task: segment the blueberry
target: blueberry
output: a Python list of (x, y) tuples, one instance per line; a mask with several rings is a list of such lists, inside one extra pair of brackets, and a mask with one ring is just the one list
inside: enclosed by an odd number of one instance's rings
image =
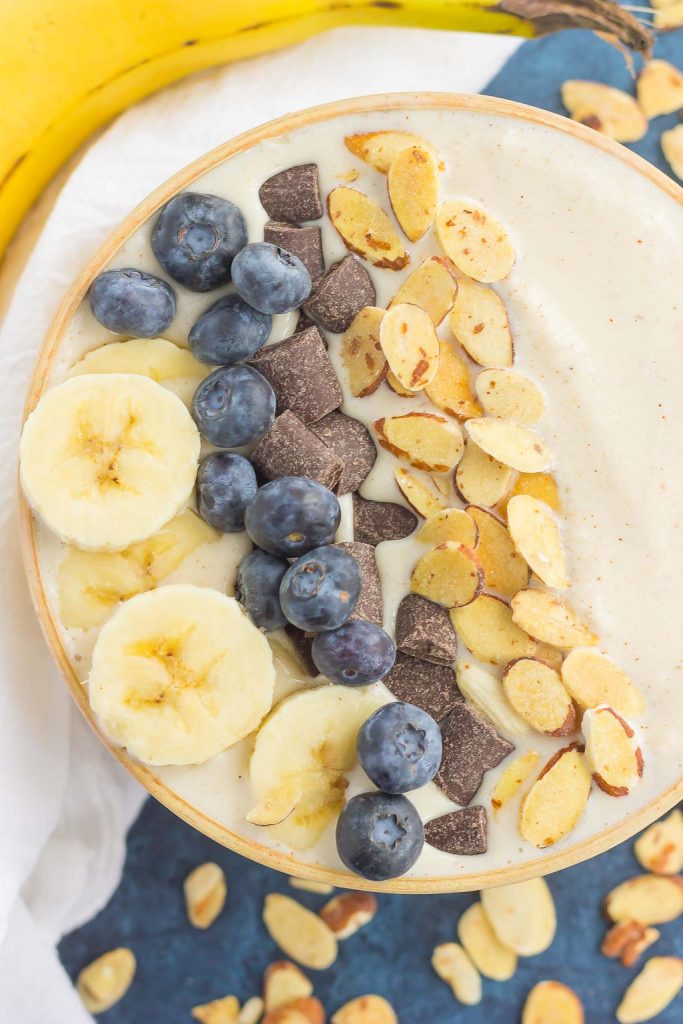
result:
[(283, 313), (300, 307), (309, 296), (312, 286), (310, 275), (302, 261), (296, 256), (279, 247), (269, 243), (252, 243), (244, 247), (235, 258), (232, 270), (233, 281), (240, 295), (252, 306), (264, 313)]
[(274, 420), (276, 400), (271, 385), (258, 371), (248, 366), (220, 367), (205, 378), (195, 392), (192, 403), (192, 414), (202, 435), (210, 442), (221, 448), (233, 448), (248, 444), (268, 430)]
[(154, 337), (162, 333), (174, 319), (176, 308), (175, 293), (169, 284), (161, 279), (134, 268), (126, 268), (105, 271), (92, 282), (89, 295), (91, 310), (97, 321), (112, 332), (141, 337)]
[(330, 632), (326, 632), (316, 637), (312, 646), (312, 658), (321, 673), (337, 683), (354, 686), (366, 685), (384, 678), (392, 668), (396, 655), (395, 646), (390, 636), (381, 628), (373, 623), (362, 621), (349, 622)]
[(172, 278), (194, 291), (203, 293), (230, 282), (232, 261), (239, 250), (247, 244), (248, 238), (245, 219), (236, 204), (217, 196), (185, 191), (171, 199), (162, 209), (152, 230), (151, 245), (156, 258)]
[(197, 359), (203, 362), (216, 365), (231, 365), (248, 360), (263, 346), (269, 337), (272, 321), (270, 315), (259, 312), (249, 305), (238, 295), (229, 295), (220, 299), (201, 315), (191, 329), (188, 338), (190, 348)]
[(347, 803), (339, 817), (336, 830), (337, 851), (346, 867), (365, 878), (376, 882), (403, 875), (418, 859), (424, 844), (424, 829), (418, 812), (406, 797), (378, 792), (359, 794)]
[(333, 542), (341, 517), (339, 502), (332, 492), (316, 481), (300, 477), (282, 477), (262, 486), (246, 512), (245, 521), (246, 530), (256, 545), (272, 553), (290, 557), (297, 557), (319, 546)]
[(386, 793), (400, 794), (419, 788), (433, 779), (440, 765), (442, 752), (441, 732), (435, 720), (426, 712), (410, 703), (394, 702), (380, 708), (362, 725), (357, 738), (358, 757), (361, 765), (373, 784)]
[(238, 569), (236, 583), (236, 595), (258, 627), (268, 631), (284, 627), (287, 621), (282, 611), (279, 598), (280, 583), (290, 565), (286, 560), (260, 550), (254, 550), (241, 561)]
[(249, 460), (238, 454), (227, 452), (219, 452), (208, 455), (200, 464), (196, 483), (198, 512), (202, 519), (218, 530), (225, 533), (239, 532), (244, 529), (244, 514), (247, 506), (253, 500), (258, 488), (255, 472)]
[(280, 601), (284, 612), (290, 623), (308, 632), (317, 632), (336, 629), (345, 623), (354, 610), (360, 592), (361, 582), (360, 568), (356, 559), (343, 549), (323, 545), (300, 557), (287, 571), (280, 588)]

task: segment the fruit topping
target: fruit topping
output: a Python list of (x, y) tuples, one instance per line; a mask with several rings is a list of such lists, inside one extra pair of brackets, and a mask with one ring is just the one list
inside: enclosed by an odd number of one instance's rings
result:
[(365, 878), (374, 881), (383, 881), (403, 874), (411, 868), (418, 859), (424, 844), (424, 830), (419, 814), (405, 796), (374, 792), (357, 795), (348, 802), (338, 820), (336, 834), (338, 852), (346, 867)]
[(259, 439), (251, 453), (252, 462), (259, 473), (268, 481), (287, 476), (298, 476), (315, 480), (331, 490), (337, 490), (344, 468), (343, 460), (330, 448), (290, 410), (285, 410), (273, 423), (269, 430)]
[(258, 488), (255, 472), (249, 460), (235, 453), (225, 452), (217, 452), (209, 455), (200, 463), (196, 483), (198, 512), (202, 519), (220, 532), (229, 533), (238, 532), (244, 529), (244, 515), (247, 507), (255, 496)]
[(339, 628), (319, 634), (313, 642), (312, 653), (313, 660), (320, 672), (335, 682), (348, 686), (363, 686), (383, 679), (390, 671), (395, 661), (396, 649), (392, 639), (382, 628), (373, 623), (359, 620), (347, 622)]
[(225, 296), (212, 305), (199, 317), (190, 330), (188, 337), (189, 346), (196, 358), (204, 363), (219, 365), (232, 365), (249, 359), (267, 342), (271, 329), (272, 320), (271, 315), (257, 311), (239, 296), (234, 294)]
[(480, 806), (471, 806), (454, 811), (431, 820), (425, 826), (425, 840), (427, 844), (446, 853), (459, 856), (473, 856), (486, 853), (488, 844), (488, 827), (485, 809)]
[(288, 562), (284, 559), (260, 550), (253, 550), (241, 560), (237, 573), (235, 585), (235, 596), (243, 605), (256, 626), (266, 631), (270, 631), (284, 627), (287, 621), (281, 607), (279, 593), (282, 580), (289, 567)]
[(68, 371), (67, 378), (85, 374), (119, 373), (138, 374), (149, 377), (158, 383), (173, 382), (172, 390), (188, 404), (198, 384), (209, 372), (209, 367), (198, 361), (189, 350), (181, 347), (163, 338), (135, 338), (125, 341), (111, 342), (90, 351)]
[(359, 260), (352, 255), (347, 255), (344, 259), (332, 265), (324, 276), (318, 280), (305, 304), (305, 310), (312, 320), (322, 327), (335, 333), (341, 333), (350, 327), (356, 315), (366, 306), (373, 306), (376, 300), (375, 288), (368, 272)]
[(357, 746), (359, 762), (373, 784), (384, 793), (405, 793), (424, 786), (434, 778), (441, 760), (442, 746), (441, 735), (436, 721), (422, 709), (405, 702), (392, 702), (381, 707), (363, 724), (358, 734)]
[(176, 311), (175, 293), (168, 283), (145, 272), (132, 268), (106, 270), (96, 277), (90, 288), (89, 295), (90, 306), (95, 319), (106, 328), (115, 333), (152, 338), (162, 334), (174, 319)]
[(162, 208), (152, 230), (151, 243), (154, 254), (159, 262), (172, 278), (193, 291), (204, 292), (220, 287), (230, 281), (233, 258), (248, 243), (247, 228), (243, 215), (235, 204), (218, 196), (185, 191), (171, 199)]
[(323, 213), (319, 189), (317, 164), (309, 163), (286, 168), (272, 175), (259, 188), (259, 199), (270, 218), (276, 221), (298, 222), (319, 219)]
[(283, 477), (262, 486), (245, 514), (245, 527), (253, 542), (259, 547), (272, 553), (295, 558), (315, 548), (332, 542), (340, 522), (341, 514), (338, 500), (329, 490), (315, 481), (299, 477)]
[(496, 732), (493, 726), (463, 701), (459, 701), (440, 724), (443, 744), (443, 754), (441, 764), (435, 780), (449, 799), (462, 806), (468, 805), (478, 791), (485, 773), (495, 767), (511, 753), (515, 747)]
[(232, 276), (237, 291), (246, 302), (263, 313), (282, 313), (299, 308), (309, 296), (312, 286), (310, 274), (303, 262), (296, 256), (275, 245), (264, 242), (245, 245), (236, 256), (232, 268)]
[(327, 203), (330, 220), (349, 250), (378, 267), (394, 270), (401, 270), (409, 263), (409, 256), (387, 213), (371, 199), (358, 190), (345, 186), (339, 186), (330, 192)]
[(294, 335), (282, 342), (262, 348), (252, 361), (252, 365), (270, 382), (276, 396), (278, 414), (288, 409), (297, 415), (303, 423), (309, 424), (318, 420), (341, 405), (343, 397), (337, 378), (329, 358), (320, 332), (315, 326)]
[(251, 443), (266, 432), (274, 421), (276, 401), (273, 389), (265, 377), (251, 366), (239, 365), (215, 369), (199, 386), (192, 401), (192, 414), (201, 433), (205, 439), (221, 448), (235, 448)]
[(347, 621), (354, 609), (360, 592), (361, 580), (360, 567), (354, 557), (337, 547), (323, 546), (314, 549), (303, 555), (288, 568), (280, 587), (280, 601), (282, 609), (288, 621), (299, 628), (309, 632), (336, 630)]

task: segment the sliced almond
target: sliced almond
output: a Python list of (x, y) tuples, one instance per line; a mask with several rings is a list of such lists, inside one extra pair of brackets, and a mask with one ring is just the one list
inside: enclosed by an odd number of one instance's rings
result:
[(310, 879), (299, 878), (292, 875), (288, 880), (291, 887), (298, 890), (323, 895), (330, 895), (334, 890), (334, 886), (329, 883), (322, 882)]
[(449, 985), (456, 999), (464, 1005), (476, 1005), (481, 1002), (482, 994), (481, 976), (461, 945), (453, 942), (449, 942), (436, 947), (433, 952), (431, 962), (436, 974)]
[(278, 824), (286, 819), (293, 811), (302, 796), (301, 786), (293, 780), (277, 788), (270, 791), (263, 800), (253, 807), (246, 815), (246, 820), (253, 824), (260, 826), (266, 826)]
[(388, 309), (399, 303), (407, 303), (419, 306), (427, 312), (435, 325), (439, 325), (453, 306), (457, 290), (457, 285), (448, 261), (440, 257), (433, 256), (427, 259), (409, 275), (401, 285), (389, 304)]
[(620, 1024), (641, 1024), (654, 1018), (670, 1005), (683, 987), (683, 958), (670, 956), (668, 957), (653, 957), (648, 960), (643, 969), (627, 988), (616, 1012), (616, 1017)]
[(612, 707), (619, 713), (628, 717), (636, 717), (642, 713), (645, 705), (642, 695), (626, 673), (605, 656), (596, 651), (588, 649), (571, 650), (563, 662), (561, 671), (563, 683), (573, 700), (583, 709), (606, 705)]
[(394, 270), (402, 269), (409, 263), (409, 256), (387, 213), (370, 198), (358, 190), (347, 186), (338, 186), (329, 193), (327, 204), (330, 220), (349, 250), (378, 267)]
[(645, 830), (634, 844), (634, 853), (640, 864), (647, 870), (659, 875), (673, 875), (683, 871), (683, 812), (676, 808), (667, 818), (655, 823)]
[(439, 355), (437, 372), (425, 389), (426, 396), (441, 410), (462, 420), (481, 415), (482, 411), (475, 399), (471, 389), (468, 364), (457, 353), (451, 343), (441, 340), (439, 344)]
[(519, 756), (506, 768), (498, 779), (494, 787), (491, 798), (491, 803), (494, 815), (513, 798), (538, 764), (540, 756), (536, 751), (529, 750)]
[(583, 714), (582, 729), (586, 742), (586, 759), (590, 770), (597, 785), (610, 796), (617, 797), (627, 795), (639, 782), (643, 772), (643, 755), (633, 730), (628, 723), (611, 708), (603, 707), (588, 710)]
[(520, 956), (528, 957), (537, 955), (548, 949), (554, 938), (556, 930), (556, 916), (553, 898), (546, 882), (541, 877), (526, 881), (484, 890), (480, 895), (484, 911), (496, 934), (501, 942)]
[(683, 107), (683, 72), (665, 60), (654, 59), (647, 62), (644, 66), (637, 80), (637, 95), (638, 103), (646, 118), (651, 119), (661, 115), (672, 113)]
[(434, 325), (428, 313), (419, 306), (406, 303), (395, 304), (385, 313), (381, 323), (379, 335), (380, 343), (389, 368), (401, 385), (411, 391), (419, 391), (432, 381), (437, 372), (439, 363), (439, 342)]
[(418, 532), (416, 539), (425, 544), (435, 545), (448, 541), (452, 541), (464, 544), (470, 549), (474, 549), (478, 536), (477, 522), (462, 509), (446, 508), (431, 514)]
[(513, 622), (511, 609), (501, 598), (487, 594), (482, 594), (464, 608), (454, 608), (450, 614), (453, 625), (460, 638), (474, 656), (483, 661), (498, 665), (503, 665), (517, 657), (534, 655), (537, 645), (522, 629)]
[(461, 272), (476, 281), (487, 283), (499, 281), (507, 277), (515, 264), (515, 252), (506, 230), (493, 215), (478, 205), (467, 200), (452, 200), (441, 204), (436, 221), (436, 231), (438, 239), (446, 255)]
[(584, 812), (591, 789), (591, 777), (581, 750), (575, 743), (560, 750), (548, 761), (522, 802), (519, 819), (519, 831), (521, 836), (540, 850), (558, 842), (574, 829)]
[(362, 892), (346, 892), (334, 897), (323, 906), (319, 912), (322, 919), (334, 934), (339, 941), (350, 937), (373, 919), (377, 910), (377, 899), (372, 893)]
[(353, 397), (365, 397), (375, 392), (387, 375), (388, 365), (380, 343), (380, 327), (385, 311), (377, 307), (367, 306), (360, 310), (343, 336), (341, 343), (341, 358), (348, 377), (349, 388)]
[(449, 319), (450, 328), (457, 341), (461, 344), (474, 361), (485, 367), (510, 367), (513, 360), (513, 343), (507, 311), (502, 299), (491, 287), (462, 278), (458, 283), (458, 289)]
[(619, 142), (634, 142), (642, 138), (647, 132), (647, 120), (633, 97), (619, 89), (600, 83), (582, 80), (570, 80), (563, 83), (561, 90), (562, 100), (572, 119), (587, 125)]
[(392, 391), (398, 395), (405, 398), (413, 398), (419, 393), (406, 388), (401, 384), (393, 373), (389, 370), (386, 376), (386, 380), (387, 384)]
[(192, 1016), (203, 1024), (238, 1024), (240, 1007), (237, 998), (231, 994), (227, 996), (204, 1004), (193, 1007), (191, 1011)]
[(420, 515), (426, 518), (446, 507), (446, 503), (441, 495), (437, 493), (405, 468), (397, 467), (395, 471), (395, 478), (398, 486), (404, 496), (413, 509)]
[(559, 589), (567, 588), (570, 583), (559, 525), (552, 511), (548, 505), (534, 497), (520, 494), (511, 498), (507, 505), (507, 516), (510, 533), (516, 547), (528, 565), (547, 586)]
[(520, 658), (507, 664), (503, 676), (503, 688), (508, 701), (518, 714), (537, 731), (553, 736), (567, 736), (576, 730), (577, 722), (574, 706), (561, 681), (559, 674), (552, 668), (536, 658)]
[(660, 5), (662, 9), (655, 11), (654, 29), (658, 32), (662, 32), (683, 26), (683, 2), (679, 1), (666, 6)]
[[(660, 142), (663, 153), (673, 172), (680, 180), (683, 180), (683, 125), (678, 125), (673, 128), (662, 133)], [(681, 25), (683, 25), (683, 2), (679, 5), (681, 13)]]
[(461, 431), (458, 425), (440, 416), (424, 412), (413, 412), (401, 416), (381, 418), (373, 423), (380, 444), (397, 457), (404, 459), (417, 469), (440, 473), (446, 473), (458, 463), (464, 449), (464, 444)]
[(272, 939), (286, 955), (308, 968), (318, 970), (327, 969), (337, 958), (337, 941), (333, 933), (320, 917), (289, 897), (281, 894), (268, 894), (265, 900), (263, 918), (266, 927)]
[(331, 1018), (331, 1024), (398, 1024), (398, 1019), (391, 1005), (381, 996), (371, 994), (357, 997), (340, 1008)]
[(441, 474), (432, 474), (431, 479), (439, 492), (441, 494), (446, 498), (450, 498), (452, 489), (450, 476)]
[(496, 505), (507, 491), (514, 476), (513, 470), (494, 459), (466, 437), (464, 453), (456, 469), (455, 482), (458, 491), (464, 500), (473, 504), (490, 507)]
[(462, 659), (456, 666), (456, 677), (458, 688), (467, 701), (479, 710), (496, 728), (500, 733), (507, 737), (524, 735), (529, 732), (527, 725), (514, 710), (509, 703), (503, 691), (500, 680), (490, 672), (480, 666)]
[(487, 369), (479, 373), (475, 381), (476, 394), (487, 415), (515, 421), (527, 425), (536, 423), (543, 415), (545, 404), (543, 395), (533, 381), (514, 370), (504, 369)]
[(431, 149), (423, 145), (415, 144), (401, 150), (393, 159), (388, 170), (387, 180), (389, 197), (394, 214), (406, 237), (413, 242), (419, 240), (432, 227), (436, 214), (438, 195), (438, 165)]
[(244, 1003), (239, 1012), (237, 1020), (237, 1024), (258, 1024), (262, 1017), (264, 1009), (264, 1003), (260, 996), (253, 996)]
[(500, 503), (499, 510), (502, 517), (507, 519), (507, 506), (512, 497), (519, 494), (529, 495), (543, 502), (556, 512), (562, 510), (556, 480), (550, 473), (520, 473), (517, 478), (508, 496)]
[(227, 885), (224, 873), (220, 866), (211, 862), (207, 862), (194, 869), (186, 878), (184, 882), (184, 891), (187, 913), (191, 924), (195, 927), (201, 929), (207, 929), (215, 920), (223, 908), (227, 893)]
[(116, 1003), (126, 994), (135, 976), (136, 966), (135, 957), (130, 949), (121, 947), (106, 952), (81, 970), (76, 983), (77, 990), (86, 1009), (91, 1013), (97, 1014), (106, 1011)]
[(415, 133), (396, 131), (378, 131), (374, 132), (350, 135), (345, 138), (345, 144), (351, 152), (365, 162), (372, 166), (381, 173), (387, 173), (393, 161), (399, 153), (408, 147), (415, 146), (431, 148), (427, 142)]
[(612, 959), (620, 959), (622, 964), (627, 967), (631, 967), (635, 965), (642, 953), (659, 939), (660, 933), (657, 929), (644, 925), (637, 921), (630, 920), (616, 923), (607, 933), (601, 946), (601, 950), (604, 955)]
[(535, 657), (544, 662), (557, 671), (561, 669), (564, 656), (563, 652), (556, 648), (544, 643), (539, 643), (535, 653)]
[(527, 565), (516, 549), (509, 532), (504, 523), (491, 512), (475, 505), (468, 505), (466, 511), (474, 520), (478, 529), (478, 537), (475, 553), (484, 573), (484, 585), (487, 590), (495, 592), (503, 597), (511, 597), (528, 584), (529, 576)]
[(566, 603), (547, 592), (535, 589), (526, 589), (518, 592), (511, 601), (513, 621), (531, 636), (540, 641), (562, 649), (567, 649), (595, 644), (598, 639)]
[(501, 420), (490, 417), (468, 419), (465, 428), (470, 438), (488, 454), (501, 463), (522, 472), (540, 472), (548, 469), (552, 462), (552, 454), (543, 441), (535, 434), (527, 428), (507, 420)]
[(264, 976), (264, 1005), (267, 1013), (281, 1006), (285, 1006), (297, 1000), (312, 995), (313, 991), (313, 984), (296, 965), (288, 961), (277, 961), (267, 967)]
[(555, 980), (546, 980), (538, 983), (532, 988), (527, 996), (522, 1013), (522, 1024), (584, 1024), (584, 1011), (580, 1000), (571, 988)]
[(458, 937), (466, 952), (479, 972), (485, 977), (500, 981), (507, 980), (513, 976), (517, 967), (517, 955), (500, 941), (485, 914), (481, 902), (475, 902), (461, 916), (458, 923)]
[(463, 544), (452, 541), (446, 541), (426, 552), (418, 561), (411, 576), (411, 591), (447, 608), (459, 608), (472, 603), (481, 590), (483, 579), (481, 569), (473, 552)]
[(610, 891), (605, 900), (604, 909), (610, 920), (617, 922), (627, 920), (636, 920), (645, 925), (654, 925), (676, 920), (683, 912), (683, 881), (680, 877), (659, 876), (647, 874), (641, 874), (625, 881)]
[(265, 1015), (261, 1024), (325, 1024), (325, 1013), (323, 1005), (317, 998), (309, 996), (297, 1000), (285, 1006), (281, 1006)]

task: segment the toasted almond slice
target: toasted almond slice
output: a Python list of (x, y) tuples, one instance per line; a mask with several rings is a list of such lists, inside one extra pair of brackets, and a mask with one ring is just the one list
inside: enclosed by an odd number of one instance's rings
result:
[(528, 584), (529, 576), (527, 565), (516, 549), (507, 528), (492, 512), (474, 505), (468, 505), (466, 511), (474, 520), (478, 529), (478, 537), (475, 553), (484, 573), (484, 585), (487, 590), (495, 592), (504, 597), (511, 597)]
[(436, 231), (438, 239), (446, 255), (460, 271), (476, 281), (487, 283), (499, 281), (507, 277), (515, 264), (515, 252), (505, 228), (495, 217), (483, 208), (467, 200), (452, 200), (443, 203), (439, 209), (436, 221)]
[(437, 946), (433, 952), (431, 962), (436, 974), (449, 985), (456, 999), (464, 1005), (476, 1005), (481, 1002), (482, 994), (481, 976), (463, 948), (458, 943), (450, 942)]
[[(663, 132), (660, 140), (663, 153), (673, 172), (681, 180), (683, 180), (683, 125), (678, 125), (667, 131)], [(681, 13), (681, 25), (683, 25), (683, 2), (679, 5)]]
[(596, 644), (597, 638), (568, 605), (548, 592), (535, 589), (526, 589), (518, 592), (512, 599), (512, 617), (514, 622), (531, 636), (540, 641), (562, 649), (568, 649)]
[(431, 145), (419, 136), (410, 132), (392, 131), (378, 131), (369, 133), (358, 134), (347, 136), (344, 141), (347, 148), (364, 162), (368, 163), (381, 173), (387, 173), (395, 157), (402, 151), (408, 147), (415, 146), (425, 147), (432, 150)]
[(523, 424), (534, 424), (540, 419), (544, 411), (545, 404), (543, 395), (534, 382), (516, 371), (507, 369), (486, 369), (479, 373), (475, 381), (476, 393), (487, 415), (516, 421)]
[(446, 503), (441, 495), (437, 493), (416, 477), (413, 473), (402, 467), (396, 467), (395, 472), (395, 478), (398, 486), (404, 496), (413, 509), (420, 515), (426, 518), (446, 507)]
[(601, 952), (606, 956), (612, 959), (620, 959), (622, 964), (627, 967), (631, 967), (635, 965), (642, 953), (660, 938), (660, 932), (655, 928), (646, 926), (637, 921), (624, 921), (617, 923), (607, 932), (601, 946)]
[(398, 1024), (398, 1019), (391, 1005), (381, 996), (371, 994), (358, 997), (343, 1005), (331, 1018), (331, 1024)]
[(670, 1005), (683, 987), (683, 958), (670, 956), (668, 957), (653, 957), (649, 959), (640, 973), (627, 988), (616, 1012), (616, 1017), (620, 1024), (641, 1024), (654, 1018)]
[(347, 892), (335, 896), (323, 906), (319, 912), (321, 917), (339, 940), (347, 939), (371, 921), (377, 912), (377, 899), (372, 893), (362, 892)]
[(647, 62), (644, 66), (638, 78), (637, 85), (637, 95), (638, 103), (646, 118), (650, 119), (677, 111), (683, 107), (683, 73), (667, 61), (655, 59)]
[(524, 839), (540, 849), (553, 845), (571, 832), (577, 824), (584, 812), (591, 789), (591, 776), (585, 763), (582, 751), (575, 743), (557, 752), (547, 763), (522, 802), (519, 819), (519, 832)]
[(397, 220), (408, 239), (413, 242), (419, 240), (431, 227), (435, 219), (438, 196), (438, 165), (431, 149), (418, 143), (402, 149), (393, 159), (388, 170), (387, 181), (390, 202)]
[(546, 882), (541, 877), (526, 881), (484, 890), (480, 895), (484, 911), (500, 941), (519, 955), (526, 957), (538, 955), (548, 949), (554, 938), (556, 930), (556, 916), (553, 898)]
[(250, 823), (260, 826), (266, 826), (278, 824), (286, 819), (292, 812), (301, 798), (302, 794), (301, 788), (298, 783), (291, 781), (277, 788), (270, 791), (265, 798), (247, 813), (246, 818)]
[(490, 672), (469, 661), (461, 660), (456, 667), (456, 678), (458, 687), (463, 696), (487, 718), (491, 721), (498, 731), (507, 737), (524, 735), (529, 732), (528, 726), (511, 707), (503, 691), (500, 680)]
[(450, 343), (442, 340), (439, 344), (439, 358), (437, 372), (425, 389), (426, 395), (439, 409), (462, 420), (480, 416), (482, 412), (471, 390), (468, 364), (457, 353)]
[(520, 658), (509, 663), (505, 668), (503, 676), (503, 689), (508, 700), (517, 713), (537, 731), (553, 736), (566, 736), (575, 731), (577, 724), (575, 708), (561, 681), (559, 674), (552, 668), (536, 658)]
[(683, 2), (679, 1), (671, 4), (662, 9), (655, 12), (654, 28), (658, 32), (662, 32), (683, 26)]
[(453, 609), (450, 614), (453, 625), (461, 639), (474, 656), (483, 661), (502, 666), (516, 657), (534, 655), (537, 645), (524, 631), (513, 622), (511, 609), (502, 599), (488, 594), (482, 594), (467, 607)]
[(253, 996), (246, 1001), (242, 1006), (237, 1017), (237, 1024), (258, 1024), (262, 1017), (264, 1009), (264, 1003), (260, 996)]
[(543, 441), (535, 434), (527, 428), (507, 420), (502, 420), (489, 417), (469, 419), (465, 425), (465, 429), (472, 440), (488, 454), (501, 463), (522, 472), (540, 472), (548, 469), (552, 462), (552, 454)]
[(421, 390), (435, 378), (439, 364), (439, 341), (431, 317), (419, 306), (406, 303), (401, 303), (394, 306), (384, 314), (380, 327), (379, 340), (390, 370), (403, 387), (413, 392)]
[(634, 853), (640, 864), (647, 870), (659, 875), (673, 875), (683, 871), (683, 812), (676, 808), (667, 818), (655, 823), (645, 830), (634, 844)]
[(508, 489), (513, 478), (514, 471), (491, 457), (469, 439), (465, 439), (465, 450), (456, 470), (455, 479), (456, 488), (465, 501), (476, 505), (491, 507), (499, 502)]
[(409, 263), (409, 257), (386, 212), (367, 196), (358, 190), (345, 186), (338, 186), (331, 191), (328, 197), (327, 204), (330, 220), (349, 250), (378, 267), (396, 270), (402, 269)]
[(416, 396), (418, 392), (409, 390), (403, 386), (389, 369), (386, 375), (386, 381), (391, 390), (401, 397), (412, 398)]
[(477, 902), (468, 907), (458, 920), (458, 937), (466, 952), (477, 969), (484, 977), (500, 981), (507, 980), (513, 976), (517, 967), (517, 955), (500, 941), (485, 914), (481, 903)]
[(337, 942), (333, 933), (320, 917), (308, 910), (290, 897), (280, 894), (268, 894), (265, 899), (263, 919), (270, 936), (285, 954), (308, 968), (319, 970), (327, 968), (337, 959)]
[(645, 705), (642, 695), (626, 673), (605, 656), (596, 651), (588, 649), (576, 649), (569, 653), (562, 664), (561, 674), (563, 682), (570, 695), (580, 708), (585, 709), (607, 704), (619, 713), (629, 717), (636, 717), (642, 713)]
[(503, 518), (507, 519), (507, 506), (512, 497), (518, 495), (528, 495), (534, 497), (548, 505), (553, 511), (558, 512), (562, 509), (556, 480), (550, 473), (520, 473), (517, 477), (509, 495), (501, 501), (498, 510)]
[(615, 922), (631, 920), (635, 920), (645, 925), (656, 925), (675, 920), (683, 913), (683, 879), (677, 877), (642, 874), (625, 881), (611, 890), (605, 900), (604, 909), (609, 919)]
[(573, 119), (587, 125), (619, 142), (634, 142), (642, 138), (647, 132), (647, 120), (633, 97), (618, 89), (600, 83), (582, 80), (570, 80), (564, 82), (561, 89), (562, 101)]
[(572, 989), (558, 981), (552, 980), (538, 982), (527, 995), (522, 1014), (522, 1024), (584, 1024), (584, 1011), (580, 1000)]
[(513, 798), (538, 764), (540, 756), (536, 751), (529, 750), (517, 757), (503, 772), (495, 784), (491, 797), (491, 803), (494, 815), (507, 803)]
[(458, 463), (464, 449), (464, 444), (461, 431), (458, 425), (440, 416), (424, 412), (414, 412), (396, 417), (384, 417), (374, 422), (374, 427), (380, 444), (394, 455), (407, 461), (416, 468), (439, 473), (446, 473)]
[(503, 300), (492, 288), (466, 279), (461, 279), (449, 319), (450, 328), (457, 341), (461, 344), (474, 361), (485, 367), (510, 367), (513, 360), (513, 343), (508, 316)]
[(473, 552), (463, 544), (452, 541), (445, 541), (427, 552), (418, 560), (411, 577), (411, 591), (447, 608), (460, 608), (474, 601), (481, 590), (483, 577), (480, 567)]
[(428, 258), (407, 277), (401, 285), (389, 304), (389, 309), (398, 304), (403, 303), (418, 305), (427, 312), (436, 326), (440, 324), (451, 309), (456, 298), (457, 284), (448, 261), (441, 257), (434, 256)]
[(279, 1007), (264, 1016), (261, 1024), (325, 1024), (325, 1012), (322, 1003), (315, 997), (309, 996), (296, 1000), (288, 1005)]
[(385, 311), (377, 307), (368, 306), (360, 310), (343, 336), (341, 343), (341, 359), (348, 376), (349, 388), (353, 397), (365, 397), (375, 392), (387, 375), (388, 365), (380, 343), (380, 327)]
[(298, 890), (323, 895), (330, 895), (334, 890), (334, 886), (329, 883), (317, 881), (312, 879), (301, 878), (294, 876), (290, 876), (288, 880), (291, 887)]
[(220, 866), (212, 862), (207, 862), (199, 866), (189, 873), (184, 882), (184, 893), (188, 917), (191, 923), (195, 928), (206, 929), (213, 923), (223, 908), (227, 894), (227, 885), (224, 873)]
[(266, 968), (263, 985), (265, 1012), (269, 1013), (281, 1006), (285, 1006), (299, 999), (309, 997), (313, 992), (313, 984), (295, 964), (288, 961), (276, 961)]
[(544, 662), (557, 671), (560, 671), (563, 661), (564, 655), (562, 651), (548, 644), (543, 643), (539, 643), (535, 653), (535, 657)]
[(136, 972), (136, 960), (131, 950), (120, 946), (103, 954), (82, 969), (77, 979), (76, 988), (86, 1009), (91, 1013), (97, 1014), (106, 1011), (121, 999), (129, 989)]
[(236, 997), (231, 995), (203, 1004), (192, 1007), (191, 1013), (194, 1018), (204, 1024), (238, 1024), (239, 1014), (239, 1003)]
[(464, 544), (470, 549), (474, 549), (477, 542), (478, 530), (476, 522), (463, 509), (447, 508), (431, 514), (417, 534), (416, 539), (425, 544), (435, 545), (448, 541), (452, 541)]
[(546, 585), (560, 589), (568, 587), (570, 583), (559, 525), (548, 505), (532, 496), (520, 494), (511, 498), (507, 505), (507, 515), (510, 533), (516, 547), (529, 566)]
[(446, 498), (450, 498), (452, 488), (451, 485), (451, 480), (449, 475), (437, 474), (432, 474), (431, 479), (439, 492), (441, 494)]
[(597, 785), (610, 796), (617, 797), (627, 795), (639, 782), (643, 772), (643, 755), (633, 730), (628, 723), (611, 708), (603, 707), (589, 710), (583, 714), (582, 727), (586, 742), (586, 759), (590, 770)]

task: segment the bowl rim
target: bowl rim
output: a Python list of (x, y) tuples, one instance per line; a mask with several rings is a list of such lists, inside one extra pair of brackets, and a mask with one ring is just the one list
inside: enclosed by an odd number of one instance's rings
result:
[[(224, 847), (273, 869), (302, 878), (328, 883), (336, 887), (409, 894), (470, 891), (528, 880), (569, 867), (608, 850), (638, 832), (683, 799), (683, 778), (621, 821), (565, 849), (497, 870), (460, 872), (451, 876), (404, 876), (382, 883), (372, 882), (341, 869), (326, 867), (300, 860), (295, 854), (274, 849), (232, 831), (182, 798), (151, 769), (118, 748), (99, 726), (60, 636), (57, 620), (50, 606), (41, 572), (34, 516), (19, 487), (19, 527), (21, 552), (33, 604), (48, 647), (79, 709), (102, 743), (151, 795), (186, 822)], [(683, 189), (661, 171), (630, 150), (587, 127), (559, 115), (513, 101), (479, 95), (421, 92), (371, 95), (319, 105), (279, 117), (228, 140), (178, 171), (138, 204), (98, 248), (67, 291), (51, 323), (32, 373), (24, 411), (24, 421), (45, 390), (52, 366), (67, 327), (91, 283), (124, 242), (168, 199), (220, 164), (263, 141), (303, 127), (350, 114), (410, 110), (458, 110), (515, 119), (561, 132), (611, 155), (649, 180), (682, 206)]]

